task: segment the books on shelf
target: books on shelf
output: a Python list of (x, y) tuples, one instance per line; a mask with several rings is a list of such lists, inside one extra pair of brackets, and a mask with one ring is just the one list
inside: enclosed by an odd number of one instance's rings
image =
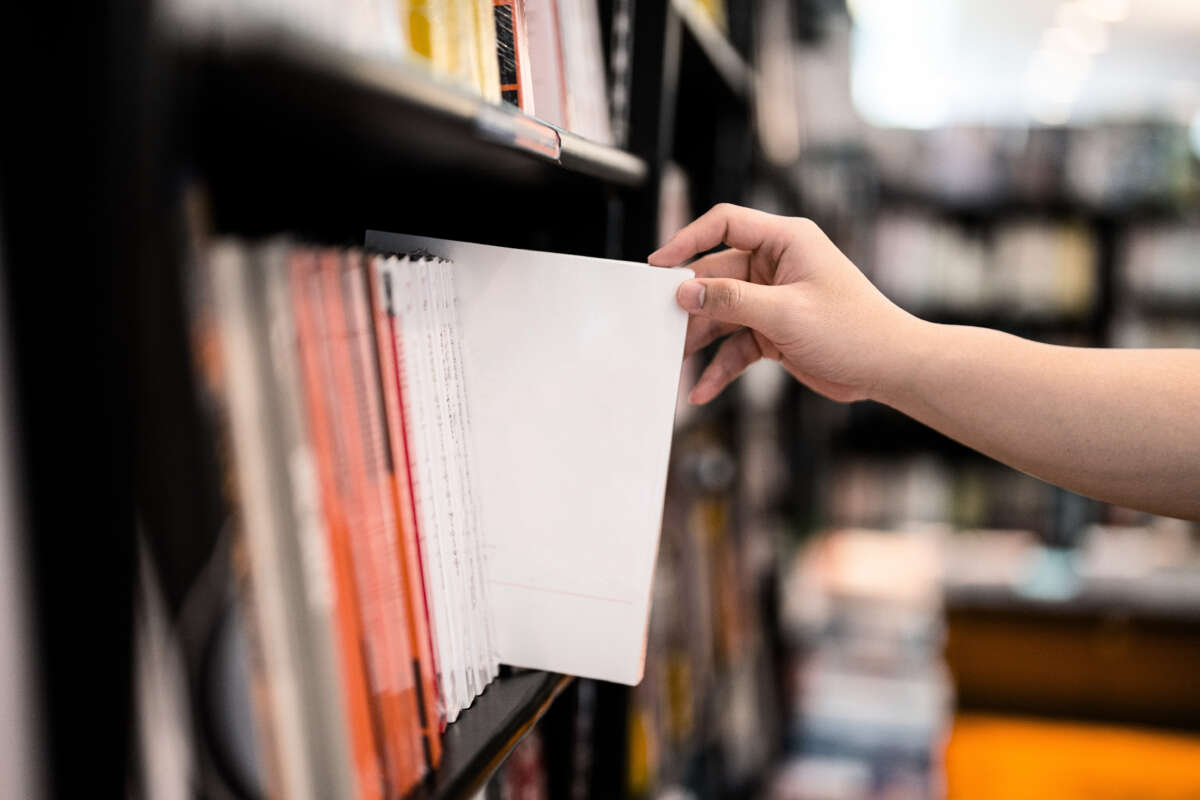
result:
[(439, 78), (494, 103), (507, 103), (557, 126), (603, 144), (613, 145), (597, 0), (360, 0), (347, 4), (324, 0), (259, 0), (236, 4), (223, 0), (171, 0), (174, 20), (212, 37), (269, 35), (279, 29), (350, 53), (401, 60), (427, 69)]
[(686, 314), (673, 302), (676, 288), (689, 271), (371, 232), (365, 250), (310, 247), (279, 238), (259, 245), (224, 239), (211, 248), (195, 286), (193, 323), (197, 360), (222, 436), (252, 646), (256, 707), (268, 784), (281, 797), (379, 797), (406, 794), (440, 762), (440, 732), (495, 678), (500, 663), (629, 683), (640, 680)]
[(1087, 228), (1079, 224), (1026, 221), (1008, 222), (998, 226), (991, 237), (984, 237), (955, 225), (923, 214), (890, 212), (880, 216), (874, 235), (874, 258), (869, 272), (881, 291), (914, 313), (953, 310), (966, 314), (987, 313), (1014, 317), (1083, 317), (1092, 311), (1098, 292), (1098, 255), (1095, 240)]

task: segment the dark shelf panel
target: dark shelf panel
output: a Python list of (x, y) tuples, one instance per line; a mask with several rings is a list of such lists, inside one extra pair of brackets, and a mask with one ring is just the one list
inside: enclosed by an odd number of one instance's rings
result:
[(1013, 613), (1034, 616), (1068, 617), (1085, 616), (1091, 617), (1116, 615), (1125, 618), (1200, 621), (1200, 589), (1181, 578), (1168, 584), (1151, 581), (1123, 581), (1111, 580), (1086, 582), (1077, 593), (1065, 598), (1040, 598), (1020, 592), (1015, 587), (995, 585), (952, 585), (945, 587), (945, 602), (949, 611), (963, 613)]
[(914, 452), (937, 453), (953, 459), (986, 459), (986, 457), (906, 415), (889, 407), (873, 402), (860, 402), (849, 406), (844, 423), (839, 426), (832, 440), (834, 452), (842, 455), (907, 456)]
[(902, 208), (925, 212), (969, 223), (989, 223), (1035, 217), (1046, 217), (1056, 219), (1076, 219), (1099, 222), (1162, 222), (1186, 220), (1195, 210), (1194, 206), (1186, 207), (1170, 200), (1148, 200), (1117, 206), (1094, 205), (1080, 199), (1060, 195), (1040, 197), (1013, 195), (953, 198), (922, 190), (916, 190), (885, 183), (880, 186), (880, 205), (884, 208)]
[(453, 800), (470, 797), (482, 787), (521, 739), (546, 711), (557, 696), (572, 680), (571, 676), (542, 672), (518, 672), (495, 680), (455, 722), (448, 726), (443, 739), (445, 751), (442, 765), (434, 777), (431, 789), (417, 794), (418, 798)]
[(286, 107), (289, 116), (309, 124), (330, 126), (331, 130), (355, 133), (409, 159), (447, 167), (529, 181), (552, 178), (554, 172), (569, 172), (620, 186), (637, 187), (645, 182), (648, 168), (643, 160), (623, 150), (588, 140), (507, 106), (495, 105), (420, 68), (389, 58), (354, 54), (279, 31), (272, 31), (221, 41), (197, 36), (177, 40), (172, 46), (186, 69), (217, 88), (217, 102), (225, 102), (225, 95), (236, 96), (265, 111)]
[(681, 18), (686, 35), (696, 44), (718, 76), (735, 96), (745, 99), (750, 97), (754, 88), (754, 72), (722, 31), (718, 29), (698, 7), (694, 0), (672, 0), (671, 9)]
[(975, 326), (999, 330), (1033, 339), (1052, 338), (1064, 336), (1086, 336), (1097, 338), (1102, 329), (1102, 322), (1096, 314), (1074, 315), (1056, 313), (1019, 315), (1011, 312), (995, 311), (970, 312), (946, 307), (930, 307), (925, 309), (917, 308), (910, 309), (915, 315), (930, 322), (951, 325)]
[(1128, 307), (1136, 316), (1152, 318), (1187, 320), (1200, 320), (1200, 297), (1188, 294), (1183, 294), (1173, 297), (1163, 293), (1144, 296), (1132, 295)]

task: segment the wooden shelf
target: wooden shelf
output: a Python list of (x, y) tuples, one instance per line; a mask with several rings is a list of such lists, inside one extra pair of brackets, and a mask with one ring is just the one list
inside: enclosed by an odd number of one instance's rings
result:
[[(199, 79), (217, 87), (206, 95), (220, 105), (240, 99), (265, 112), (285, 109), (290, 118), (315, 125), (330, 124), (331, 130), (352, 131), (416, 160), (526, 179), (546, 178), (547, 170), (574, 173), (621, 186), (640, 187), (649, 172), (644, 161), (628, 152), (582, 138), (506, 105), (495, 105), (412, 64), (382, 56), (356, 54), (273, 29), (224, 40), (196, 35), (177, 39), (172, 49)], [(219, 108), (205, 108), (202, 113), (221, 113)]]

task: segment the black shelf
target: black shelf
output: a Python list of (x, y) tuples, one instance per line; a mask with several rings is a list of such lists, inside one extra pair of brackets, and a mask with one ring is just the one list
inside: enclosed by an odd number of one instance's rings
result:
[(1023, 593), (1013, 586), (1001, 585), (947, 585), (944, 594), (947, 609), (957, 613), (1009, 613), (1033, 616), (1064, 617), (1089, 616), (1118, 616), (1126, 619), (1177, 620), (1195, 623), (1200, 620), (1200, 591), (1182, 576), (1172, 582), (1103, 580), (1086, 581), (1077, 593), (1064, 598), (1042, 598)]
[(1020, 314), (1015, 312), (998, 310), (982, 311), (968, 311), (947, 306), (930, 306), (923, 308), (909, 308), (912, 313), (926, 321), (940, 324), (982, 327), (1006, 332), (1038, 340), (1051, 339), (1067, 336), (1079, 336), (1098, 339), (1102, 328), (1102, 322), (1094, 310), (1079, 314), (1056, 312)]
[(927, 453), (938, 453), (952, 459), (985, 459), (986, 457), (901, 412), (884, 405), (868, 401), (848, 405), (844, 422), (839, 426), (831, 441), (834, 452), (843, 455), (867, 455), (879, 457), (904, 457), (914, 452)]
[(444, 753), (442, 765), (434, 777), (430, 788), (416, 794), (414, 798), (428, 798), (432, 800), (453, 800), (470, 797), (482, 787), (521, 739), (543, 715), (554, 700), (572, 680), (571, 676), (535, 671), (522, 671), (496, 679), (446, 730), (443, 737)]
[[(215, 90), (204, 95), (223, 104), (240, 101), (239, 110), (258, 109), (264, 114), (285, 108), (292, 119), (342, 132), (351, 131), (374, 144), (430, 166), (495, 175), (517, 180), (541, 180), (563, 171), (619, 186), (637, 188), (645, 182), (649, 170), (641, 158), (620, 149), (594, 142), (523, 113), (510, 106), (493, 104), (412, 64), (380, 56), (355, 54), (285, 32), (270, 29), (225, 40), (198, 35), (178, 37), (171, 46), (184, 71)], [(223, 108), (207, 105), (197, 113), (220, 114)]]
[(1189, 294), (1182, 294), (1172, 297), (1163, 292), (1150, 295), (1133, 295), (1127, 308), (1139, 316), (1153, 318), (1183, 320), (1200, 320), (1200, 297)]
[(970, 224), (994, 224), (998, 222), (1031, 218), (1072, 219), (1093, 222), (1166, 222), (1187, 220), (1196, 205), (1169, 199), (1148, 199), (1117, 205), (1095, 204), (1078, 198), (1060, 194), (1041, 196), (1030, 196), (1012, 193), (973, 197), (952, 197), (925, 190), (913, 189), (883, 182), (879, 192), (880, 206), (887, 208), (901, 208), (924, 212)]
[(695, 0), (672, 0), (671, 7), (680, 18), (689, 39), (695, 43), (715, 72), (734, 95), (746, 100), (752, 95), (754, 87), (754, 72), (726, 36), (699, 8)]

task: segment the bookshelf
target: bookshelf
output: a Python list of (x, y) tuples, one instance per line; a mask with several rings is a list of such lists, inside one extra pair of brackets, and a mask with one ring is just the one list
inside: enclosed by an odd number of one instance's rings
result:
[[(356, 55), (274, 30), (207, 38), (161, 26), (165, 2), (109, 0), (63, 20), (49, 9), (26, 8), (36, 19), (2, 26), (12, 75), (47, 58), (35, 31), (53, 31), (73, 81), (55, 84), (41, 74), (23, 82), (17, 96), (37, 112), (37, 124), (9, 127), (3, 149), (3, 271), (14, 354), (17, 470), (24, 493), (33, 625), (39, 635), (31, 670), (43, 683), (37, 702), (45, 732), (44, 763), (50, 792), (68, 797), (87, 792), (144, 794), (133, 685), (133, 587), (140, 574), (160, 585), (169, 622), (178, 629), (188, 699), (177, 727), (193, 736), (208, 726), (191, 672), (211, 644), (212, 628), (197, 624), (196, 586), (228, 599), (230, 575), (213, 577), (213, 563), (228, 559), (221, 479), (191, 373), (185, 300), (193, 224), (198, 217), (208, 233), (262, 237), (285, 231), (322, 244), (358, 243), (369, 228), (640, 261), (655, 247), (659, 184), (666, 161), (676, 160), (693, 173), (691, 204), (697, 214), (716, 202), (742, 202), (752, 144), (748, 107), (754, 81), (743, 30), (731, 25), (729, 36), (671, 3), (599, 3), (605, 35), (623, 5), (634, 36), (628, 145), (607, 147), (512, 109), (491, 105), (423, 70), (383, 57)], [(426, 792), (429, 798), (464, 797), (477, 790), (538, 720), (570, 733), (576, 720), (560, 718), (590, 703), (594, 719), (588, 739), (551, 768), (578, 761), (581, 746), (592, 756), (590, 797), (627, 797), (629, 689), (543, 673), (516, 673), (499, 678), (446, 732), (446, 762)], [(664, 778), (678, 781), (713, 743), (697, 733)], [(65, 269), (46, 269), (45, 246), (62, 238), (71, 227), (74, 257)], [(737, 412), (725, 404), (698, 425), (732, 441)], [(60, 454), (73, 449), (78, 475), (99, 476), (65, 490)], [(46, 349), (79, 356), (72, 371), (43, 356)], [(706, 709), (717, 690), (693, 686)], [(106, 767), (86, 773), (75, 765), (96, 758)], [(148, 550), (144, 565), (135, 558), (139, 537)], [(197, 756), (197, 774), (212, 766)]]
[(511, 181), (546, 179), (546, 169), (560, 169), (621, 186), (638, 187), (646, 181), (647, 163), (633, 154), (588, 140), (507, 106), (494, 105), (418, 67), (385, 57), (354, 54), (289, 33), (273, 32), (218, 43), (192, 37), (175, 43), (183, 69), (192, 71), (209, 90), (204, 95), (214, 113), (229, 108), (216, 105), (234, 100), (258, 105), (261, 113), (282, 105), (301, 120), (361, 132), (381, 142), (396, 155), (435, 159), (441, 165), (498, 172)]

